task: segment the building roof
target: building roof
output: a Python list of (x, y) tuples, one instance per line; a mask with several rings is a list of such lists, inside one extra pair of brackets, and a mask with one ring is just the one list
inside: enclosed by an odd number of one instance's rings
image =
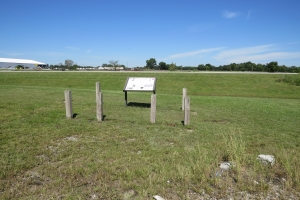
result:
[(46, 63), (44, 63), (32, 60), (20, 59), (4, 58), (0, 58), (0, 64), (1, 62), (5, 63), (9, 63), (22, 64), (35, 64), (42, 65), (46, 65)]

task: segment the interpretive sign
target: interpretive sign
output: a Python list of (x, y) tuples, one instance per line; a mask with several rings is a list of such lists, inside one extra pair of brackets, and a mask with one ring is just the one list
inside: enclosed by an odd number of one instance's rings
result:
[(156, 78), (154, 77), (128, 77), (123, 91), (151, 91), (155, 92), (155, 88)]
[(129, 91), (146, 92), (153, 92), (155, 95), (156, 89), (156, 78), (154, 77), (128, 77), (125, 84), (123, 91), (124, 93), (125, 91), (125, 104), (127, 107), (127, 92)]

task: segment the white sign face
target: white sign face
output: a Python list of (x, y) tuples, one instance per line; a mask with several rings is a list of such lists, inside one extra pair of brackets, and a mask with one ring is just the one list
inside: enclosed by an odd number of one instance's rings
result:
[(156, 78), (154, 77), (128, 77), (127, 82), (125, 86), (124, 92), (125, 91), (154, 91), (155, 89)]

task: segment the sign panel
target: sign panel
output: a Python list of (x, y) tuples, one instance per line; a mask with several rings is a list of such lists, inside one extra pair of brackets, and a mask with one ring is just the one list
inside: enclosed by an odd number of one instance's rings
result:
[(154, 77), (128, 77), (125, 85), (123, 91), (151, 91), (155, 92), (156, 88), (156, 78)]

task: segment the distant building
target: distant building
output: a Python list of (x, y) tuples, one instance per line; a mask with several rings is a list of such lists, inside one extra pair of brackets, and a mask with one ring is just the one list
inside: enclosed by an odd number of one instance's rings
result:
[(120, 66), (119, 66), (114, 69), (115, 68), (110, 66), (102, 67), (104, 66), (99, 66), (98, 69), (101, 70), (111, 70), (109, 71), (116, 70), (124, 70), (124, 67)]
[(17, 66), (22, 69), (46, 69), (48, 68), (48, 64), (32, 60), (20, 59), (4, 58), (0, 58), (0, 69), (15, 69)]

